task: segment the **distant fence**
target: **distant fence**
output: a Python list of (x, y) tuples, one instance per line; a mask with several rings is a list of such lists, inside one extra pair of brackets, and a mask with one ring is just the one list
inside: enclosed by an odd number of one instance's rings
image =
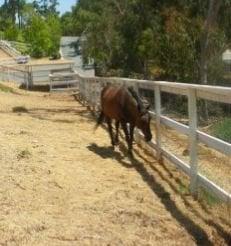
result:
[(7, 53), (13, 57), (16, 57), (21, 55), (21, 53), (13, 47), (11, 45), (8, 41), (2, 40), (0, 40), (0, 48), (1, 48)]
[[(154, 111), (150, 112), (156, 123), (156, 137), (155, 141), (150, 142), (149, 146), (155, 149), (159, 160), (163, 157), (172, 162), (187, 175), (190, 177), (190, 189), (192, 193), (196, 193), (199, 186), (203, 186), (214, 194), (220, 199), (228, 203), (231, 203), (231, 194), (227, 191), (223, 189), (203, 175), (198, 172), (198, 143), (204, 143), (209, 147), (222, 153), (231, 159), (231, 144), (228, 143), (198, 130), (197, 121), (197, 99), (202, 99), (214, 101), (222, 103), (231, 104), (231, 88), (226, 87), (208, 86), (192, 84), (175, 83), (169, 82), (137, 80), (133, 79), (113, 78), (89, 77), (83, 77), (79, 76), (79, 91), (81, 100), (90, 106), (93, 110), (97, 110), (99, 103), (101, 89), (108, 83), (128, 86), (132, 86), (136, 91), (145, 90), (152, 91), (154, 95)], [(188, 99), (189, 124), (188, 126), (180, 123), (168, 117), (162, 115), (161, 110), (161, 92), (165, 92), (180, 95), (185, 95)], [(182, 160), (178, 158), (175, 154), (168, 151), (162, 146), (161, 135), (161, 125), (164, 125), (173, 129), (180, 133), (188, 136), (189, 144), (189, 163), (186, 163)], [(143, 139), (143, 135), (140, 131), (136, 131), (138, 139)]]
[(9, 66), (1, 64), (0, 67), (0, 81), (7, 81), (15, 82), (20, 84), (24, 84), (27, 89), (33, 88), (33, 86), (42, 85), (49, 85), (50, 81), (49, 74), (50, 74), (57, 71), (64, 71), (69, 72), (73, 71), (73, 63), (71, 62), (68, 62), (64, 63), (45, 64), (41, 64), (27, 65), (28, 64), (17, 66), (18, 65), (13, 66)]
[(49, 75), (50, 79), (49, 88), (50, 86), (50, 92), (54, 92), (56, 91), (60, 92), (69, 91), (73, 91), (78, 90), (78, 84), (79, 78), (77, 74), (75, 73), (67, 73), (60, 71), (54, 71), (54, 73)]
[(20, 84), (25, 84), (27, 88), (29, 88), (30, 78), (30, 74), (28, 70), (23, 66), (19, 68), (17, 68), (9, 66), (0, 65), (0, 81), (9, 82), (16, 82)]

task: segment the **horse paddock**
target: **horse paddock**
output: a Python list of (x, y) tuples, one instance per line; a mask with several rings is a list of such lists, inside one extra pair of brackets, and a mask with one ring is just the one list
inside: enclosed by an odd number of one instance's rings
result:
[(136, 145), (134, 147), (134, 161), (124, 157), (123, 146), (115, 151), (111, 149), (108, 134), (102, 127), (94, 133), (95, 120), (89, 111), (70, 96), (36, 92), (31, 92), (20, 90), (12, 85), (14, 92), (0, 92), (0, 112), (1, 116), (0, 133), (0, 162), (1, 166), (0, 191), (1, 210), (0, 215), (0, 245), (198, 245), (229, 245), (230, 241), (231, 224), (230, 220), (231, 216), (230, 208), (224, 205), (217, 205), (209, 206), (192, 198), (185, 187), (188, 181), (186, 177), (172, 166), (165, 164), (160, 164)]

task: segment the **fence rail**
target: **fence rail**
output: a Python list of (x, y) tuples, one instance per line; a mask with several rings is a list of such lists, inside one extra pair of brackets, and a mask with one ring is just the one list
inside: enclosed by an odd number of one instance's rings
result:
[(5, 81), (9, 81), (18, 83), (23, 84), (25, 85), (27, 89), (32, 88), (35, 86), (45, 86), (49, 85), (50, 81), (49, 75), (52, 73), (57, 72), (61, 70), (64, 71), (69, 72), (73, 70), (73, 63), (71, 62), (62, 62), (64, 63), (36, 64), (32, 64), (18, 65), (16, 66), (0, 64), (0, 80)]
[(4, 40), (0, 40), (0, 47), (6, 52), (13, 57), (17, 57), (17, 56), (21, 55), (21, 53), (13, 47), (12, 47), (10, 43)]
[(55, 71), (57, 72), (49, 75), (50, 79), (50, 85), (49, 83), (50, 88), (50, 92), (59, 91), (69, 91), (69, 90), (73, 91), (78, 89), (78, 75), (77, 77), (76, 73), (70, 73), (59, 71), (60, 72)]
[[(95, 110), (99, 104), (100, 92), (103, 87), (104, 86), (109, 83), (127, 86), (133, 86), (138, 91), (141, 89), (147, 89), (152, 91), (155, 96), (155, 112), (150, 112), (156, 123), (156, 140), (149, 143), (150, 147), (155, 149), (157, 154), (157, 158), (160, 159), (163, 157), (173, 163), (186, 174), (190, 177), (190, 189), (192, 193), (196, 193), (199, 186), (202, 186), (214, 194), (220, 199), (228, 203), (231, 203), (231, 194), (198, 172), (198, 145), (200, 142), (205, 144), (209, 147), (218, 151), (226, 155), (231, 161), (231, 144), (209, 135), (198, 130), (197, 121), (197, 99), (201, 99), (210, 100), (222, 103), (231, 104), (231, 88), (227, 87), (211, 86), (177, 83), (161, 81), (152, 81), (118, 78), (84, 77), (79, 76), (79, 90), (82, 101), (87, 103)], [(189, 126), (180, 123), (172, 119), (161, 114), (161, 92), (166, 92), (186, 96), (188, 99)], [(189, 144), (189, 163), (187, 163), (176, 156), (175, 154), (168, 151), (162, 146), (161, 135), (161, 125), (164, 125), (174, 129), (178, 132), (188, 136)], [(136, 131), (136, 135), (138, 136), (138, 141), (143, 138), (141, 131)]]

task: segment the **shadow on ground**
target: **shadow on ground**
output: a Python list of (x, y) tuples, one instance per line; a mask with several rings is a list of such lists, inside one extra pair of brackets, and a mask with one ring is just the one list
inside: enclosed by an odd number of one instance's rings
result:
[[(76, 105), (76, 107), (63, 107), (57, 108), (59, 107), (51, 108), (31, 108), (29, 109), (23, 106), (12, 107), (12, 112), (14, 113), (18, 113), (19, 115), (23, 114), (27, 114), (34, 118), (41, 119), (39, 120), (44, 120), (61, 123), (74, 123), (77, 121), (75, 120), (65, 119), (65, 117), (63, 117), (63, 114), (68, 116), (73, 115), (78, 115), (82, 117), (84, 119), (81, 121), (94, 121), (94, 117), (91, 112), (84, 107)], [(55, 119), (50, 116), (58, 115), (62, 113), (62, 117), (58, 119), (57, 118)], [(5, 113), (3, 112), (2, 112), (0, 113)]]
[[(144, 161), (141, 161), (134, 157), (127, 159), (124, 154), (126, 149), (123, 143), (121, 147), (122, 152), (118, 152), (114, 151), (112, 147), (102, 147), (92, 142), (87, 148), (104, 159), (107, 158), (114, 158), (122, 165), (127, 168), (135, 168), (136, 170), (141, 176), (144, 181), (152, 190), (159, 198), (166, 209), (170, 213), (173, 218), (177, 220), (180, 225), (193, 237), (197, 245), (215, 245), (210, 240), (208, 235), (204, 229), (196, 221), (192, 219), (179, 208), (176, 202), (172, 198), (170, 193), (165, 189), (164, 185), (155, 178), (155, 176), (148, 171), (144, 164), (151, 165), (145, 157), (139, 153), (135, 151), (137, 156)], [(230, 245), (231, 240), (229, 231), (228, 232), (218, 224), (217, 224), (210, 219), (206, 218), (206, 216), (202, 216), (200, 212), (193, 208), (191, 204), (187, 202), (185, 195), (181, 194), (169, 181), (169, 175), (167, 175), (169, 171), (167, 169), (166, 177), (155, 168), (152, 163), (152, 169), (155, 173), (159, 177), (173, 189), (174, 195), (180, 196), (183, 201), (193, 214), (200, 218), (203, 222), (210, 226), (212, 226), (228, 245)], [(179, 182), (179, 179), (174, 181)]]

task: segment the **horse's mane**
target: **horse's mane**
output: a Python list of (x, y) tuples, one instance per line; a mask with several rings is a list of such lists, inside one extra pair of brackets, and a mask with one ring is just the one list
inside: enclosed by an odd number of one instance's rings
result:
[(134, 98), (137, 103), (138, 110), (141, 112), (145, 111), (145, 108), (141, 99), (138, 94), (133, 88), (134, 87), (129, 87), (127, 88), (133, 98)]

